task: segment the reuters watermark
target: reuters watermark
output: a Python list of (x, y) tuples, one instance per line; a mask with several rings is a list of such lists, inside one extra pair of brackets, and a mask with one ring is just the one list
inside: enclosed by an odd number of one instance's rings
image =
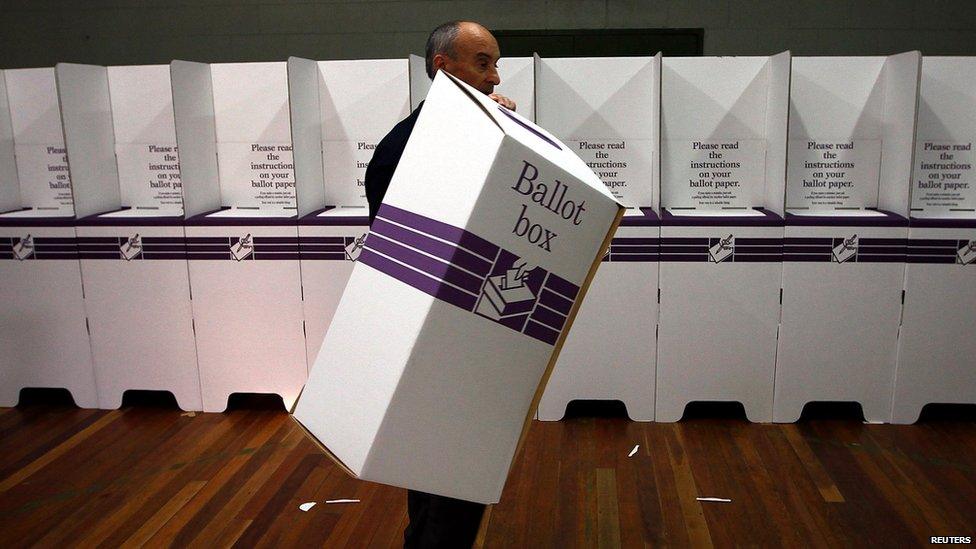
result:
[(930, 544), (972, 544), (972, 536), (930, 536)]

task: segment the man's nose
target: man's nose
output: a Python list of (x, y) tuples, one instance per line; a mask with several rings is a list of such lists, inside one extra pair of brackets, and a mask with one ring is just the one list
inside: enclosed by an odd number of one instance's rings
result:
[(489, 73), (488, 78), (488, 82), (495, 86), (500, 85), (500, 77), (498, 73), (497, 68), (491, 67)]

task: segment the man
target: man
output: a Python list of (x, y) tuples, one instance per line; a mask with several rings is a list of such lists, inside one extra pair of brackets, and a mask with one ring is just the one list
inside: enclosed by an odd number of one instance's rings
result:
[[(426, 45), (426, 72), (432, 79), (438, 70), (443, 70), (477, 89), (505, 107), (515, 111), (515, 103), (506, 97), (493, 93), (494, 87), (500, 83), (496, 65), (500, 55), (498, 44), (490, 32), (480, 24), (468, 21), (452, 21), (439, 26), (431, 33)], [(416, 491), (408, 490), (409, 524), (404, 533), (404, 547), (470, 547), (474, 541), (485, 509), (484, 505)], [(408, 117), (396, 125), (377, 145), (365, 175), (365, 186), (369, 209), (369, 222), (374, 219), (423, 105), (422, 102)]]

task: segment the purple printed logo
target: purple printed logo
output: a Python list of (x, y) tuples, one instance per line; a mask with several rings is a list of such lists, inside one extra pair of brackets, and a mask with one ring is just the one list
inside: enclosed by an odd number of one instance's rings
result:
[(859, 239), (857, 234), (847, 238), (834, 239), (834, 246), (832, 250), (832, 257), (834, 262), (841, 263), (847, 262), (857, 257), (859, 243)]
[(125, 241), (120, 247), (120, 252), (123, 259), (130, 261), (133, 259), (141, 257), (143, 251), (142, 238), (138, 233), (133, 236), (125, 240)]
[(733, 255), (735, 243), (735, 238), (733, 234), (731, 234), (724, 238), (710, 239), (709, 246), (709, 262), (719, 263), (729, 259)]
[(34, 256), (35, 250), (34, 241), (32, 235), (29, 234), (21, 238), (13, 245), (13, 254), (16, 259), (21, 260), (29, 259)]
[(958, 249), (957, 258), (959, 264), (964, 265), (976, 264), (976, 240), (971, 240), (969, 241), (962, 241), (962, 246)]
[(506, 269), (504, 273), (488, 277), (474, 312), (480, 315), (495, 321), (501, 321), (506, 318), (523, 317), (534, 308), (538, 294), (528, 285), (528, 281), (535, 268), (527, 269), (525, 261), (514, 261), (513, 268)]
[(366, 237), (366, 233), (364, 233), (357, 238), (345, 237), (345, 243), (346, 245), (344, 249), (345, 259), (351, 261), (356, 261), (359, 257), (363, 248)]
[(253, 255), (254, 247), (253, 239), (250, 233), (249, 233), (238, 239), (238, 241), (231, 244), (230, 251), (233, 258), (238, 261), (241, 261), (250, 257)]

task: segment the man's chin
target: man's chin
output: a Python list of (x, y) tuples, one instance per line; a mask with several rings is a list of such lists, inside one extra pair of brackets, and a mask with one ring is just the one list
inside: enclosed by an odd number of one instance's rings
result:
[(494, 91), (493, 85), (492, 87), (484, 88), (480, 88), (479, 91), (486, 95), (490, 95), (495, 92)]

